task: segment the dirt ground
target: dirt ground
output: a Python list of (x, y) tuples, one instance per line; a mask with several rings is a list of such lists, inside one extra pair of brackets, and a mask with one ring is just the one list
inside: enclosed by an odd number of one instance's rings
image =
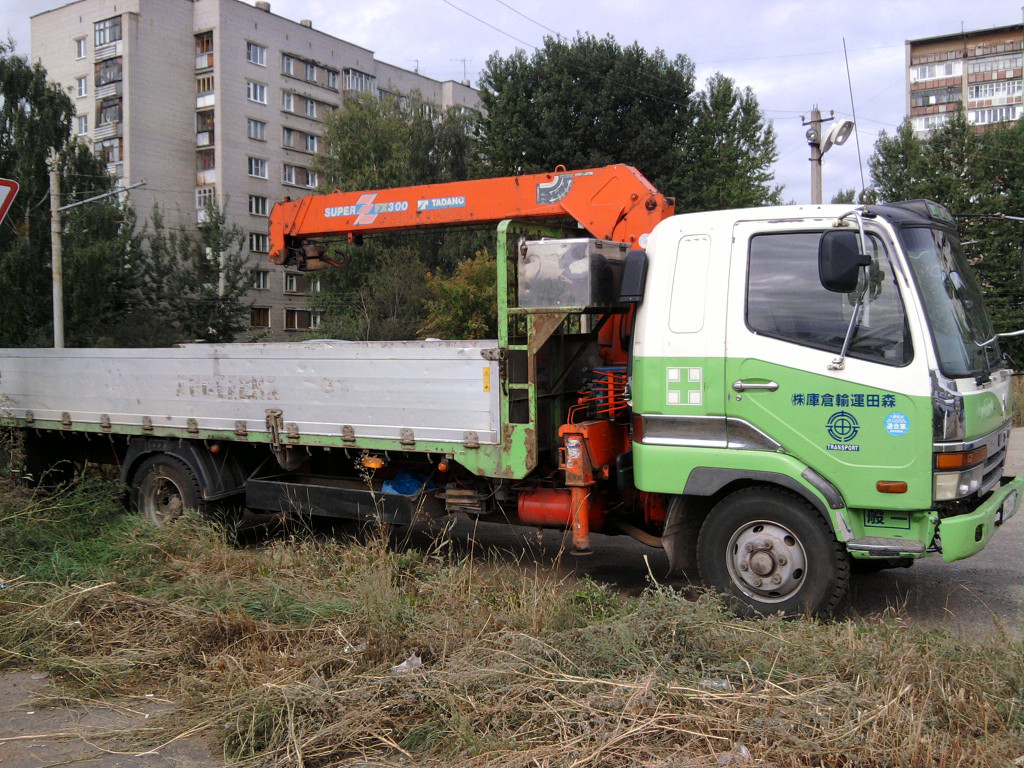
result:
[(212, 768), (222, 763), (210, 754), (201, 734), (188, 735), (150, 751), (134, 752), (118, 746), (144, 732), (150, 719), (173, 711), (171, 702), (152, 696), (102, 702), (67, 702), (54, 699), (56, 691), (46, 674), (21, 671), (0, 673), (0, 765), (4, 768), (42, 768), (73, 765), (77, 768)]

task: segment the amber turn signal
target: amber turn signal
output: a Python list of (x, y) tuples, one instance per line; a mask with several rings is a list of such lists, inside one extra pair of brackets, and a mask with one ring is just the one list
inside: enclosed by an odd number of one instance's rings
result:
[(906, 493), (908, 489), (907, 483), (904, 481), (878, 481), (876, 484), (877, 491), (881, 493), (894, 493), (892, 494)]
[(361, 461), (363, 468), (374, 469), (381, 469), (384, 465), (384, 461), (382, 457), (378, 456), (364, 456)]
[(936, 454), (936, 468), (942, 470), (956, 470), (966, 468), (981, 463), (987, 456), (987, 448), (983, 446), (969, 451), (949, 453), (942, 453)]

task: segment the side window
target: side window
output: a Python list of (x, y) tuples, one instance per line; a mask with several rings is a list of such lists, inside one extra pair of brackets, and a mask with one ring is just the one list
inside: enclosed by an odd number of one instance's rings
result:
[(831, 293), (821, 286), (818, 276), (817, 255), (820, 232), (801, 232), (758, 235), (751, 237), (747, 286), (746, 325), (755, 333), (830, 352), (840, 352), (858, 300), (863, 295), (864, 302), (848, 353), (849, 357), (895, 366), (908, 364), (913, 356), (902, 300), (892, 272), (890, 260), (880, 239), (869, 235), (867, 248), (873, 262), (866, 275), (862, 274), (857, 290), (850, 294)]

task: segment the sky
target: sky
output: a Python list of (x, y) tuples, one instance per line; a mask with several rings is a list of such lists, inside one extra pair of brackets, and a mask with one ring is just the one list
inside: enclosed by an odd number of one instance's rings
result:
[[(532, 53), (549, 34), (571, 38), (579, 32), (613, 36), (622, 46), (637, 42), (650, 52), (659, 47), (669, 55), (684, 54), (695, 63), (698, 87), (717, 71), (726, 74), (741, 87), (750, 87), (777, 133), (779, 156), (773, 170), (786, 202), (806, 203), (810, 201), (810, 163), (803, 122), (816, 104), (826, 117), (851, 118), (856, 111), (857, 134), (824, 156), (823, 189), (826, 203), (837, 190), (862, 187), (857, 145), (859, 139), (864, 179), (871, 184), (866, 164), (881, 130), (891, 134), (905, 116), (905, 40), (1022, 23), (1022, 4), (1003, 0), (862, 0), (858, 2), (827, 0), (559, 0), (375, 0), (366, 4), (335, 0), (271, 0), (271, 12), (294, 20), (310, 19), (316, 28), (374, 51), (377, 59), (442, 80), (468, 78), (473, 86), (490, 55), (510, 56), (518, 47)], [(15, 39), (18, 52), (30, 54), (30, 15), (66, 4), (61, 0), (0, 0), (0, 32)]]

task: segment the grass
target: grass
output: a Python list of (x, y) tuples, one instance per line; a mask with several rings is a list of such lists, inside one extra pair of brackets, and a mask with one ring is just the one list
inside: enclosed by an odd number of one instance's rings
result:
[[(427, 766), (708, 766), (743, 744), (755, 766), (1008, 766), (1024, 753), (1024, 645), (1006, 638), (982, 643), (906, 625), (897, 616), (829, 623), (809, 619), (742, 621), (731, 617), (711, 594), (690, 599), (655, 584), (633, 599), (590, 581), (567, 581), (529, 562), (512, 563), (484, 554), (458, 555), (443, 543), (417, 550), (378, 530), (340, 539), (300, 533), (240, 546), (230, 531), (208, 520), (188, 516), (174, 525), (156, 529), (123, 512), (112, 484), (92, 478), (48, 496), (0, 483), (0, 667), (47, 669), (74, 696), (104, 697), (145, 690), (179, 701), (179, 710), (146, 735), (154, 744), (193, 728), (204, 729), (226, 763), (250, 766), (422, 765)], [(414, 652), (424, 661), (415, 672), (396, 676), (391, 669)]]

